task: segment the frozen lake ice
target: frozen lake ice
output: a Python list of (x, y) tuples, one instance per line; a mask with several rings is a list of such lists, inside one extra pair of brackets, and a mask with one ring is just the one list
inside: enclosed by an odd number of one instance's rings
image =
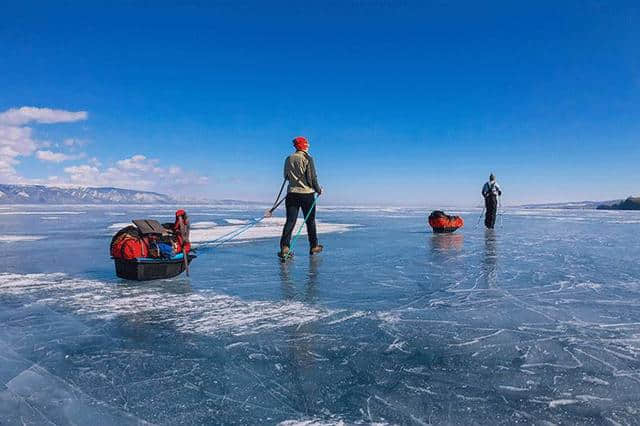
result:
[(300, 238), (296, 257), (284, 266), (275, 257), (282, 218), (271, 219), (244, 235), (237, 243), (215, 248), (209, 242), (262, 212), (243, 209), (199, 206), (189, 208), (199, 253), (191, 268), (191, 277), (143, 283), (118, 280), (107, 251), (112, 233), (129, 219), (149, 217), (171, 222), (173, 206), (3, 206), (0, 210), (0, 424), (310, 424), (639, 424), (640, 402), (640, 212), (545, 210), (508, 210), (494, 232), (476, 226), (480, 209), (460, 211), (467, 225), (453, 235), (434, 235), (426, 228), (427, 209), (318, 208), (320, 239), (327, 251), (310, 259), (306, 238)]

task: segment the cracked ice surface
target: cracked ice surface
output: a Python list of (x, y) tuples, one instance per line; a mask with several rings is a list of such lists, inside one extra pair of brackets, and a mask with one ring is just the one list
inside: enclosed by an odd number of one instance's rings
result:
[[(264, 225), (269, 231), (246, 236), (245, 244), (214, 249), (205, 246), (192, 265), (192, 277), (133, 284), (116, 279), (106, 249), (115, 212), (126, 217), (161, 217), (166, 208), (130, 207), (130, 211), (81, 207), (82, 215), (67, 214), (59, 221), (44, 220), (21, 206), (19, 214), (0, 217), (0, 235), (43, 235), (0, 246), (0, 320), (0, 424), (76, 424), (205, 423), (311, 425), (367, 423), (388, 424), (637, 424), (640, 407), (640, 214), (631, 212), (509, 210), (494, 233), (475, 227), (479, 211), (461, 211), (468, 226), (453, 235), (432, 235), (423, 228), (428, 209), (319, 208), (326, 253), (311, 259), (306, 256), (306, 241), (301, 238), (297, 257), (283, 267), (276, 259), (278, 218)], [(199, 207), (189, 210), (199, 230), (217, 235), (216, 227), (236, 226), (260, 212)], [(48, 205), (46, 215), (58, 215)]]

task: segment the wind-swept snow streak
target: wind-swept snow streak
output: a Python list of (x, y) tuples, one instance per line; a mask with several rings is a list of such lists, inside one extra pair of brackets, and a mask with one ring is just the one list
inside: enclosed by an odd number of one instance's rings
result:
[(212, 334), (223, 332), (239, 335), (252, 334), (274, 329), (291, 326), (299, 326), (306, 323), (332, 317), (342, 311), (312, 307), (298, 302), (247, 301), (239, 298), (207, 291), (199, 292), (169, 292), (155, 286), (124, 286), (94, 280), (74, 278), (60, 274), (0, 274), (0, 295), (30, 296), (38, 303), (70, 309), (75, 313), (108, 320), (116, 317), (127, 318), (133, 321), (150, 324), (169, 323), (174, 325), (178, 331), (187, 333)]

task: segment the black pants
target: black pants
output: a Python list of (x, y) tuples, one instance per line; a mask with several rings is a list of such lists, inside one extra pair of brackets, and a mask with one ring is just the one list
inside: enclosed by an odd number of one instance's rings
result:
[(312, 210), (311, 208), (315, 199), (314, 194), (307, 194), (289, 193), (285, 201), (287, 217), (280, 243), (281, 248), (285, 246), (290, 247), (292, 233), (295, 227), (298, 215), (300, 209), (302, 209), (304, 217), (309, 216), (306, 225), (310, 247), (316, 247), (318, 243), (315, 219), (316, 210), (314, 205)]
[(496, 195), (490, 195), (485, 198), (485, 206), (486, 210), (485, 221), (485, 226), (490, 229), (493, 229), (495, 225), (496, 219), (497, 208), (498, 204)]

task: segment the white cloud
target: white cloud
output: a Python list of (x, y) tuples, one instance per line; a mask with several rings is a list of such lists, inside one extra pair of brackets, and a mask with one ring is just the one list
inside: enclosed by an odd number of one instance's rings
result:
[(97, 167), (89, 165), (82, 165), (78, 166), (72, 166), (64, 168), (64, 172), (69, 175), (71, 182), (83, 185), (99, 185), (101, 178), (101, 172)]
[(34, 122), (46, 124), (81, 121), (87, 119), (88, 115), (86, 111), (79, 111), (75, 112), (71, 111), (52, 109), (48, 108), (26, 107), (13, 108), (1, 113), (0, 114), (0, 124), (15, 126), (22, 126), (30, 122)]
[(46, 162), (59, 163), (72, 160), (78, 159), (83, 157), (83, 154), (76, 155), (72, 155), (56, 152), (46, 150), (44, 151), (40, 150), (36, 152), (36, 157), (40, 160)]
[(156, 168), (156, 165), (159, 161), (155, 159), (148, 159), (143, 155), (135, 155), (130, 158), (125, 159), (121, 160), (116, 163), (118, 168), (125, 171), (130, 171), (147, 172), (151, 171)]
[(36, 149), (37, 145), (32, 136), (32, 130), (27, 127), (4, 126), (0, 124), (0, 177), (4, 178), (9, 181), (20, 182), (22, 181), (16, 172), (14, 167), (19, 163), (18, 157), (31, 155)]
[(202, 185), (208, 183), (208, 178), (191, 173), (186, 173), (179, 167), (174, 165), (167, 168), (158, 167), (159, 160), (150, 158), (143, 155), (136, 155), (117, 161), (113, 166), (102, 169), (96, 159), (90, 159), (89, 164), (67, 167), (63, 170), (68, 176), (70, 183), (83, 186), (110, 186), (142, 190), (154, 190), (162, 192), (173, 191), (181, 187), (196, 185)]
[(11, 183), (40, 183), (60, 185), (99, 186), (111, 186), (143, 190), (153, 190), (163, 192), (174, 192), (189, 191), (193, 185), (202, 185), (208, 183), (208, 178), (183, 170), (180, 166), (173, 165), (162, 167), (159, 160), (138, 154), (118, 161), (104, 168), (96, 157), (88, 159), (86, 164), (68, 166), (63, 169), (64, 174), (43, 179), (30, 179), (20, 176), (14, 168), (20, 163), (20, 158), (35, 155), (40, 161), (56, 163), (83, 158), (85, 153), (77, 153), (76, 149), (84, 145), (85, 141), (69, 138), (64, 140), (59, 148), (67, 152), (52, 152), (50, 142), (36, 140), (33, 136), (33, 130), (25, 124), (32, 122), (45, 124), (80, 121), (87, 119), (87, 113), (83, 111), (76, 112), (46, 108), (23, 107), (10, 109), (0, 113), (0, 180)]
[[(31, 122), (50, 124), (52, 123), (73, 122), (87, 119), (87, 114), (84, 110), (76, 112), (46, 108), (26, 107), (14, 108), (0, 113), (0, 179), (7, 182), (22, 183), (29, 183), (29, 180), (18, 175), (14, 167), (20, 163), (19, 158), (31, 156), (40, 147), (51, 146), (48, 141), (38, 141), (34, 139), (32, 129), (24, 125)], [(60, 156), (47, 154), (48, 151), (41, 151), (44, 161), (52, 161)]]
[[(0, 126), (0, 148), (4, 148), (11, 151), (13, 156), (24, 156), (29, 155), (35, 151), (36, 147), (36, 143), (32, 138), (32, 131), (30, 128), (26, 127)], [(9, 151), (6, 151), (7, 155)]]

